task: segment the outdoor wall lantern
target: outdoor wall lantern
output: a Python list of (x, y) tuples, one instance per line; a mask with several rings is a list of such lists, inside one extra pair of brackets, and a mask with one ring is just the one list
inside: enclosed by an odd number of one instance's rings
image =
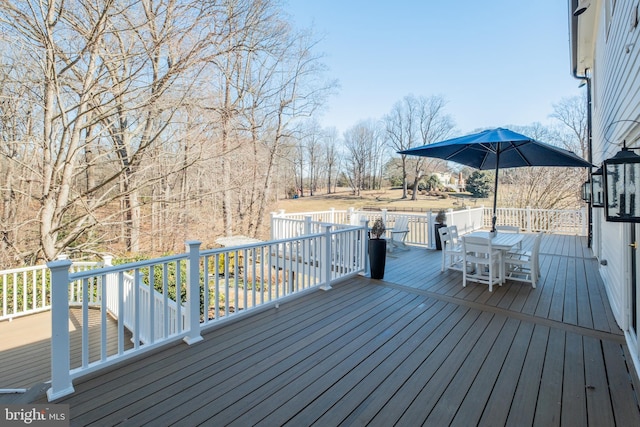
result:
[(607, 221), (635, 223), (640, 222), (640, 198), (638, 192), (640, 189), (640, 157), (623, 144), (623, 149), (612, 158), (605, 160), (603, 165), (605, 196), (605, 216)]
[(582, 200), (588, 203), (590, 202), (591, 196), (591, 181), (587, 181), (582, 184), (581, 190), (582, 196), (581, 195)]
[(591, 201), (592, 207), (604, 207), (603, 184), (603, 173), (602, 168), (599, 168), (591, 174)]

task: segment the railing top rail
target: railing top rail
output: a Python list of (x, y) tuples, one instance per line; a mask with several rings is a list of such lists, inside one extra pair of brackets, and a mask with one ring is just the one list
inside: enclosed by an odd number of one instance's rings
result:
[[(308, 222), (311, 224), (317, 225), (321, 225), (330, 226), (341, 225), (339, 224), (333, 223), (325, 221), (308, 221), (305, 219), (291, 218), (284, 216), (279, 216), (274, 218), (282, 220), (285, 219), (290, 222), (296, 223), (305, 224)], [(312, 216), (305, 213), (299, 214), (290, 214), (298, 216), (301, 215), (309, 216)]]
[[(205, 255), (207, 256), (219, 253), (238, 250), (245, 250), (269, 246), (273, 246), (281, 244), (285, 244), (302, 240), (311, 240), (323, 236), (325, 233), (313, 233), (287, 238), (267, 241), (220, 248), (215, 248), (203, 250), (200, 251), (201, 255)], [(330, 230), (330, 234), (344, 233), (356, 229), (364, 229), (364, 227), (354, 225), (352, 226), (347, 226), (334, 230)], [(324, 222), (316, 222), (315, 224), (323, 225), (328, 227), (337, 225)]]
[(122, 271), (131, 270), (138, 268), (150, 267), (156, 265), (181, 260), (187, 259), (188, 254), (184, 253), (149, 260), (145, 260), (122, 264), (114, 266), (108, 266), (98, 269), (81, 271), (70, 273), (69, 276), (70, 280), (77, 280), (96, 276), (97, 271), (100, 275), (105, 274), (114, 273)]
[[(47, 264), (39, 264), (39, 265), (23, 267), (11, 269), (4, 270), (0, 270), (0, 276), (4, 275), (8, 275), (21, 273), (30, 272), (41, 270), (47, 270), (48, 268)], [(102, 262), (85, 261), (81, 262), (73, 261), (72, 260), (73, 266), (82, 267), (89, 267), (102, 265)]]
[(44, 270), (48, 269), (46, 264), (42, 264), (40, 265), (32, 266), (9, 269), (0, 271), (0, 275), (19, 273), (28, 272), (38, 270)]
[(307, 215), (309, 216), (321, 214), (342, 213), (345, 213), (349, 211), (347, 210), (339, 210), (334, 210), (319, 211), (305, 212), (290, 213), (284, 212), (276, 212), (272, 213), (276, 216), (298, 215)]
[[(583, 208), (576, 208), (556, 209), (534, 208), (530, 208), (524, 207), (526, 208), (506, 207), (498, 207), (497, 210), (501, 210), (522, 211), (529, 211), (552, 212), (579, 212)], [(492, 210), (492, 207), (483, 207), (487, 210)]]

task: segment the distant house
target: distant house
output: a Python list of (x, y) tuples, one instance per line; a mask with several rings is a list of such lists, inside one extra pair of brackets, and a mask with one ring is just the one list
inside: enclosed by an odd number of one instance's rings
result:
[(444, 173), (439, 173), (435, 172), (437, 173), (433, 173), (439, 180), (446, 189), (456, 192), (460, 192), (465, 190), (465, 182), (460, 172), (457, 177), (448, 172)]
[[(590, 105), (591, 153), (593, 165), (600, 166), (604, 160), (611, 158), (622, 148), (623, 142), (630, 148), (640, 148), (640, 25), (639, 0), (568, 0), (569, 12), (572, 74), (587, 83)], [(640, 241), (640, 227), (630, 223), (605, 221), (604, 208), (592, 208), (593, 233), (592, 250), (600, 261), (600, 270), (617, 323), (625, 332), (627, 342), (637, 372), (640, 371), (639, 355), (640, 301), (640, 251), (635, 248), (635, 243)]]

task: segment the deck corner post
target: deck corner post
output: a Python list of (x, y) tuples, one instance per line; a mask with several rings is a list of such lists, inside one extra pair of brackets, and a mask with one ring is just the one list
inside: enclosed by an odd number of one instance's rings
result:
[(51, 386), (47, 391), (47, 396), (49, 401), (71, 394), (74, 390), (70, 374), (70, 347), (69, 324), (69, 294), (68, 290), (69, 278), (69, 269), (73, 262), (69, 260), (60, 260), (46, 263), (51, 272), (51, 322), (52, 326), (51, 343)]
[(361, 227), (363, 228), (361, 242), (361, 247), (360, 251), (362, 259), (360, 265), (364, 267), (363, 275), (370, 275), (369, 264), (368, 250), (369, 232), (369, 227), (368, 225), (369, 221), (366, 217), (362, 217), (360, 221), (361, 221)]
[(203, 340), (200, 331), (200, 271), (199, 267), (200, 251), (201, 241), (188, 241), (185, 243), (188, 254), (186, 276), (187, 284), (187, 322), (189, 326), (189, 331), (183, 340), (190, 345)]
[(322, 277), (320, 289), (327, 291), (332, 289), (331, 284), (332, 253), (331, 252), (331, 231), (332, 225), (323, 225), (324, 231), (324, 246), (322, 258), (323, 262), (322, 275), (325, 277)]

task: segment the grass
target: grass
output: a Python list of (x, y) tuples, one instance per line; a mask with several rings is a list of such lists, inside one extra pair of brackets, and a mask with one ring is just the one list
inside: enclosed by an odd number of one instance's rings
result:
[(448, 193), (447, 198), (442, 198), (420, 194), (415, 201), (410, 198), (402, 199), (402, 189), (387, 188), (381, 190), (363, 191), (360, 196), (355, 196), (349, 189), (339, 189), (336, 193), (328, 194), (324, 193), (312, 196), (307, 196), (294, 199), (284, 199), (277, 202), (277, 209), (283, 209), (288, 213), (324, 211), (334, 208), (338, 210), (344, 210), (352, 207), (358, 209), (365, 207), (373, 207), (397, 210), (404, 209), (408, 211), (421, 211), (445, 209), (452, 208), (457, 210), (466, 206), (471, 207), (490, 206), (491, 199), (476, 199), (465, 193)]

